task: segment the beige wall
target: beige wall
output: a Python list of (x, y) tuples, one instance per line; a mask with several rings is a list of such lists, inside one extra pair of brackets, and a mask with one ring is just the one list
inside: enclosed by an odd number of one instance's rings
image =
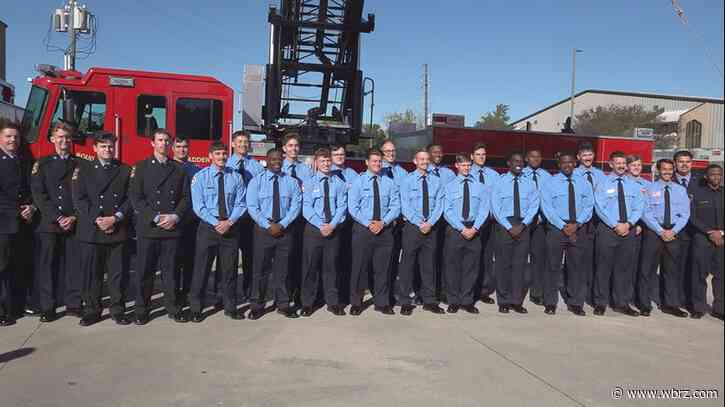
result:
[(725, 112), (722, 104), (705, 103), (685, 113), (681, 116), (679, 121), (678, 142), (678, 147), (682, 148), (686, 148), (686, 127), (689, 122), (693, 120), (699, 121), (702, 125), (702, 129), (701, 148), (723, 148), (723, 116)]

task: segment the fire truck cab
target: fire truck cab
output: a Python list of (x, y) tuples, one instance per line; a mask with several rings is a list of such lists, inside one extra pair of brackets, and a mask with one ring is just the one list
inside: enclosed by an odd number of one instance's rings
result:
[(227, 143), (232, 131), (234, 90), (212, 77), (103, 68), (91, 68), (85, 74), (75, 71), (63, 71), (49, 65), (39, 65), (38, 69), (39, 75), (33, 81), (22, 122), (25, 139), (34, 158), (53, 153), (53, 147), (49, 140), (49, 132), (53, 122), (62, 118), (78, 125), (78, 131), (74, 140), (75, 155), (89, 160), (94, 156), (92, 147), (93, 142), (89, 135), (100, 130), (111, 132), (118, 137), (116, 152), (117, 158), (125, 163), (132, 164), (151, 154), (150, 135), (156, 128), (167, 128), (173, 135), (186, 137), (190, 143), (190, 160), (201, 165), (208, 163), (208, 145), (215, 140), (221, 140)]

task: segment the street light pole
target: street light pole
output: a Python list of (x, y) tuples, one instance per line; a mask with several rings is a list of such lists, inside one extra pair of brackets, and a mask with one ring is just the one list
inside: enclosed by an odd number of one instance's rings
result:
[(574, 118), (575, 100), (574, 102), (576, 85), (575, 86), (576, 78), (576, 54), (584, 51), (574, 48), (572, 50), (572, 73), (571, 84), (570, 107), (570, 114), (569, 116), (572, 129), (573, 127)]

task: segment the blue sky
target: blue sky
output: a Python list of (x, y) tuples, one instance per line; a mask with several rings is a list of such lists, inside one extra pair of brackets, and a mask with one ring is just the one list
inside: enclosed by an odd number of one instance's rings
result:
[[(381, 122), (383, 114), (411, 108), (422, 112), (422, 64), (430, 65), (432, 111), (465, 114), (468, 126), (498, 103), (511, 104), (511, 119), (516, 119), (569, 95), (572, 47), (580, 48), (577, 67), (577, 90), (591, 88), (670, 93), (698, 96), (723, 97), (723, 81), (706, 55), (706, 47), (723, 69), (723, 0), (679, 0), (691, 24), (689, 33), (676, 17), (669, 0), (552, 0), (548, 1), (422, 0), (367, 0), (365, 13), (376, 13), (376, 30), (363, 38), (362, 70), (377, 81), (375, 119)], [(244, 64), (263, 64), (267, 59), (267, 12), (269, 0), (150, 1), (128, 0), (123, 1), (88, 0), (88, 6), (99, 18), (98, 47), (96, 54), (77, 63), (82, 72), (92, 65), (211, 75), (240, 90)], [(61, 0), (3, 0), (1, 19), (8, 24), (8, 80), (17, 87), (16, 103), (24, 105), (29, 87), (26, 82), (36, 63), (50, 63), (62, 66), (62, 54), (46, 52), (43, 42), (51, 10), (61, 5)], [(54, 43), (65, 44), (66, 38), (53, 34)]]

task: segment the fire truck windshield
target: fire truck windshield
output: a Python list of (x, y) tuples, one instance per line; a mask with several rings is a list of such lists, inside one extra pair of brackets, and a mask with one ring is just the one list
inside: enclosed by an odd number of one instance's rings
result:
[(25, 138), (28, 143), (32, 143), (37, 140), (39, 132), (40, 123), (46, 110), (48, 98), (48, 90), (35, 86), (33, 86), (29, 95), (22, 121)]

